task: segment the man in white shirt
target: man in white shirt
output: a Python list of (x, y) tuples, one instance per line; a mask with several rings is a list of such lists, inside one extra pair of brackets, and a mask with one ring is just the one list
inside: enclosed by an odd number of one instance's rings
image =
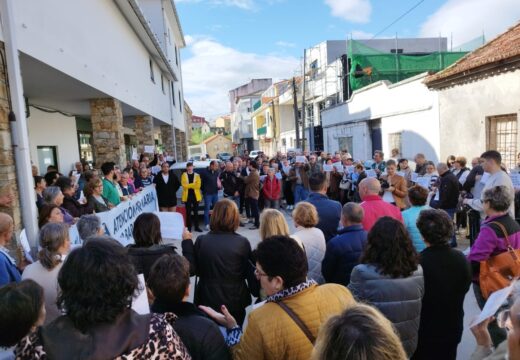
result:
[[(481, 157), (483, 160), (482, 166), (485, 172), (481, 181), (485, 180), (485, 185), (481, 193), (482, 194), (488, 189), (498, 186), (506, 186), (510, 191), (514, 199), (515, 191), (510, 177), (501, 167), (501, 156), (499, 152), (494, 150), (490, 150), (483, 153)], [(482, 220), (485, 218), (482, 201), (479, 197), (478, 199), (465, 199), (464, 204), (468, 205), (473, 209), (480, 212)], [(509, 209), (509, 215), (514, 218), (514, 203), (513, 201)], [(488, 173), (488, 178), (486, 175)]]

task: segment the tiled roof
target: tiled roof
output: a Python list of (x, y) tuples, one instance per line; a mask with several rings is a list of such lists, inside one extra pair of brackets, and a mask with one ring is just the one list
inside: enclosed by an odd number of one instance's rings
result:
[(497, 63), (520, 55), (520, 22), (491, 41), (465, 56), (444, 70), (429, 76), (425, 79), (425, 84), (429, 85), (436, 82), (447, 79), (455, 75), (480, 68), (486, 65)]

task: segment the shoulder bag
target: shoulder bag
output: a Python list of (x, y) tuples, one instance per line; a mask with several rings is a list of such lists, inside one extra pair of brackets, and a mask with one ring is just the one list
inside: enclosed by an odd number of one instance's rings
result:
[(504, 239), (506, 244), (506, 251), (480, 262), (480, 273), (479, 278), (481, 291), (484, 298), (487, 299), (491, 293), (509, 286), (512, 280), (520, 276), (520, 249), (513, 249), (508, 237), (508, 234), (504, 226), (498, 222), (491, 222), (490, 225), (493, 224), (497, 226), (504, 235)]
[(296, 313), (289, 307), (284, 303), (281, 301), (277, 302), (276, 302), (288, 315), (296, 324), (302, 331), (311, 343), (314, 346), (316, 339), (310, 330)]

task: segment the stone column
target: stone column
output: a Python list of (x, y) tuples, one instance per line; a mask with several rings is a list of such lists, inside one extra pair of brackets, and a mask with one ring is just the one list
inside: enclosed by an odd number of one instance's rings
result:
[(112, 161), (121, 166), (126, 166), (126, 159), (123, 128), (123, 118), (121, 105), (118, 99), (111, 98), (95, 99), (90, 101), (91, 113), (91, 118), (93, 133), (93, 144), (95, 163), (98, 168), (105, 162)]
[[(12, 148), (10, 122), (9, 124), (8, 115), (10, 111), (8, 99), (8, 93), (6, 81), (7, 75), (4, 71), (4, 64), (0, 63), (0, 194), (9, 193), (14, 194), (14, 200), (11, 207), (7, 208), (0, 207), (0, 211), (8, 214), (13, 218), (15, 226), (15, 230), (19, 231), (23, 227), (20, 209), (20, 201), (16, 178), (16, 172), (14, 156)], [(5, 59), (4, 44), (0, 42), (0, 50), (4, 55), (1, 59)], [(8, 246), (14, 248), (14, 242)], [(38, 159), (32, 159), (36, 161)]]
[(161, 125), (160, 128), (161, 138), (164, 150), (168, 153), (174, 154), (173, 132), (173, 126), (171, 125)]
[(145, 115), (143, 116), (135, 116), (135, 133), (137, 141), (138, 147), (137, 145), (137, 150), (139, 154), (144, 152), (144, 146), (155, 146), (154, 132), (153, 117), (149, 115)]
[(184, 141), (185, 144), (185, 136), (183, 140), (183, 133), (179, 129), (175, 129), (175, 142), (177, 154), (178, 159), (183, 160), (187, 157), (184, 157), (183, 155), (183, 141)]
[(181, 132), (181, 137), (180, 135), (181, 141), (181, 149), (182, 157), (183, 161), (187, 160), (188, 156), (187, 147), (186, 133), (185, 132)]

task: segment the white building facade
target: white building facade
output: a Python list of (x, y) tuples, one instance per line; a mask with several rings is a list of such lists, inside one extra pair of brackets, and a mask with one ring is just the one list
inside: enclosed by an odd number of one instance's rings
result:
[(44, 172), (43, 164), (55, 165), (66, 174), (85, 152), (79, 150), (82, 144), (91, 146), (92, 160), (98, 166), (104, 161), (113, 160), (124, 165), (130, 157), (133, 145), (142, 151), (145, 145), (162, 145), (162, 149), (173, 154), (176, 135), (184, 131), (182, 70), (179, 50), (186, 46), (173, 0), (86, 0), (64, 1), (56, 0), (42, 1), (21, 0), (13, 2), (24, 90), (27, 106), (31, 159)]
[(394, 84), (384, 81), (378, 82), (354, 92), (351, 98), (347, 102), (323, 110), (321, 114), (324, 136), (325, 151), (333, 153), (338, 150), (348, 150), (356, 160), (366, 160), (371, 159), (375, 150), (381, 150), (389, 156), (391, 149), (399, 148), (401, 156), (412, 159), (416, 153), (424, 153), (427, 159), (437, 162), (440, 158), (440, 144), (438, 94), (429, 90), (423, 83), (426, 73)]

